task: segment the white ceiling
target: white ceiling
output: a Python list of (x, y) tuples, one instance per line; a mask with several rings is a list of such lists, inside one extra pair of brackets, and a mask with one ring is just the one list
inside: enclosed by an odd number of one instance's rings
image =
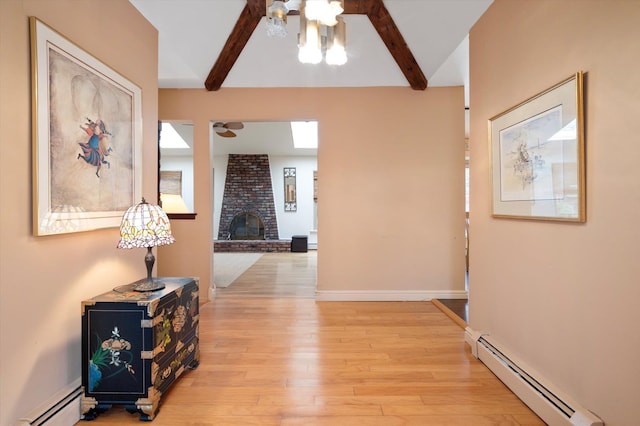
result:
[[(347, 42), (348, 62), (345, 66), (307, 65), (298, 62), (296, 45), (299, 20), (297, 16), (290, 16), (288, 22), (288, 35), (285, 39), (271, 38), (266, 35), (265, 18), (259, 24), (221, 87), (325, 87), (410, 86), (367, 17), (363, 15), (343, 15), (347, 26)], [(201, 88), (245, 5), (245, 0), (129, 0), (159, 31), (159, 88)], [(471, 27), (490, 5), (493, 0), (385, 0), (384, 3), (428, 80), (428, 86), (468, 86), (468, 34)]]
[[(284, 39), (267, 37), (265, 17), (257, 27), (222, 85), (223, 87), (354, 87), (399, 86), (412, 90), (390, 53), (365, 15), (343, 15), (347, 26), (347, 44), (348, 62), (345, 66), (307, 65), (298, 62), (296, 41), (299, 22), (297, 15), (288, 18), (288, 36)], [(245, 5), (245, 0), (129, 0), (159, 32), (159, 88), (204, 88), (204, 83)], [(468, 32), (494, 0), (383, 0), (386, 6), (427, 79), (429, 87), (446, 86), (465, 86), (465, 105), (468, 106)], [(288, 123), (245, 123), (245, 129), (237, 131), (238, 137), (226, 139), (213, 134), (215, 154), (238, 153), (253, 153), (260, 148), (266, 132), (271, 134), (278, 128), (284, 133), (273, 138), (283, 144), (278, 148), (269, 142), (270, 154), (274, 148), (273, 155), (314, 155), (312, 151), (304, 152), (290, 150), (290, 132), (286, 134)], [(262, 134), (262, 139), (252, 139), (254, 134)]]

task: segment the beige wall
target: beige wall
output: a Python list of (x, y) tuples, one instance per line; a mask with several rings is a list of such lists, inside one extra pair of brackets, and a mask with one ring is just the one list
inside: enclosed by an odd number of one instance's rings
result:
[(80, 309), (82, 300), (144, 276), (144, 251), (115, 249), (119, 236), (117, 229), (112, 229), (56, 236), (33, 237), (31, 226), (31, 125), (29, 16), (35, 16), (141, 87), (144, 124), (143, 166), (141, 172), (150, 177), (143, 180), (144, 194), (155, 194), (157, 94), (157, 32), (135, 9), (127, 0), (110, 0), (106, 8), (104, 0), (0, 0), (0, 192), (2, 199), (0, 206), (0, 424), (9, 426), (60, 390), (80, 377)]
[[(196, 221), (172, 221), (178, 242), (158, 251), (158, 275), (193, 275), (201, 277), (204, 287), (211, 282), (211, 215), (209, 119), (271, 120), (317, 118), (320, 122), (320, 224), (319, 289), (328, 292), (352, 291), (384, 298), (410, 298), (464, 293), (463, 98), (462, 88), (441, 88), (418, 92), (399, 87), (395, 89), (317, 89), (190, 91), (163, 91), (160, 102), (163, 119), (190, 119), (196, 124)], [(39, 0), (1, 0), (0, 5), (0, 189), (3, 201), (0, 205), (0, 378), (0, 424), (10, 424), (80, 377), (80, 301), (145, 275), (141, 252), (116, 250), (118, 229), (33, 238), (31, 227), (31, 109), (28, 16), (36, 16), (142, 88), (143, 112), (143, 194), (155, 202), (156, 189), (158, 96), (157, 85), (157, 31), (125, 0), (111, 0), (106, 8), (102, 0)], [(363, 213), (354, 222), (352, 211)], [(282, 104), (276, 108), (273, 99)]]
[(319, 214), (318, 291), (327, 298), (415, 299), (464, 294), (464, 103), (462, 87), (454, 88), (431, 88), (422, 93), (405, 88), (315, 89), (224, 89), (218, 92), (199, 90), (160, 90), (159, 116), (163, 120), (190, 120), (195, 124), (195, 201), (197, 220), (173, 224), (178, 243), (160, 249), (162, 275), (195, 274), (210, 280), (212, 230), (210, 141), (209, 120), (279, 121), (289, 119), (317, 119), (319, 123)]
[[(640, 287), (636, 268), (640, 230), (637, 225), (640, 208), (640, 145), (636, 126), (640, 115), (640, 54), (640, 1), (541, 0), (522, 2), (496, 0), (470, 33), (471, 171), (471, 215), (470, 324), (473, 329), (486, 332), (583, 406), (599, 415), (607, 425), (637, 425), (640, 414), (640, 369), (638, 361), (640, 338), (636, 325)], [(487, 119), (499, 113), (578, 71), (586, 71), (586, 131), (587, 223), (578, 224), (491, 219)]]

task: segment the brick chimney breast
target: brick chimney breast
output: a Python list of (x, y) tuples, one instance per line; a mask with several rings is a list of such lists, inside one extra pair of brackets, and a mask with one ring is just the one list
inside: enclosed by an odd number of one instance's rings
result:
[(227, 240), (230, 236), (230, 226), (235, 216), (241, 213), (249, 213), (257, 215), (263, 221), (265, 239), (278, 241), (279, 237), (272, 184), (268, 154), (253, 155), (241, 154), (229, 154), (227, 170), (220, 216), (218, 240)]

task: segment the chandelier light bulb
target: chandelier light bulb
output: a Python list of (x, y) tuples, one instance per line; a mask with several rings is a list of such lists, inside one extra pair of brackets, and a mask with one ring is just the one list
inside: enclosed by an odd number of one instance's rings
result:
[(346, 43), (346, 25), (342, 17), (337, 17), (337, 24), (333, 27), (328, 28), (327, 35), (328, 48), (326, 52), (326, 63), (330, 65), (343, 65), (347, 62)]
[(341, 0), (332, 0), (329, 5), (331, 12), (335, 16), (342, 14), (344, 12), (344, 8)]
[(308, 19), (306, 5), (300, 9), (300, 25), (298, 58), (301, 63), (312, 64), (319, 64), (322, 60), (322, 49), (320, 29), (320, 24), (315, 20)]
[(299, 59), (301, 63), (317, 64), (322, 61), (322, 51), (320, 29), (317, 21), (307, 21), (306, 26), (306, 43), (299, 48)]
[(325, 12), (328, 7), (328, 0), (307, 0), (304, 7), (307, 20), (320, 20), (325, 14)]
[(298, 58), (301, 63), (310, 64), (316, 64), (321, 63), (324, 55), (327, 65), (342, 65), (347, 62), (346, 43), (346, 24), (340, 15), (344, 10), (342, 0), (308, 0), (302, 2), (300, 6), (300, 28), (298, 36)]
[(330, 65), (337, 65), (337, 66), (346, 64), (347, 60), (347, 56), (346, 51), (343, 46), (334, 45), (333, 47), (327, 50), (326, 55), (326, 63)]
[(335, 0), (330, 1), (328, 0), (306, 0), (305, 5), (307, 19), (319, 21), (322, 25), (333, 26), (337, 23), (336, 16), (343, 12), (343, 9), (341, 1)]
[(268, 36), (284, 38), (287, 34), (286, 23), (287, 25), (287, 16), (288, 10), (283, 1), (275, 0), (272, 4), (267, 6), (266, 20), (267, 32)]

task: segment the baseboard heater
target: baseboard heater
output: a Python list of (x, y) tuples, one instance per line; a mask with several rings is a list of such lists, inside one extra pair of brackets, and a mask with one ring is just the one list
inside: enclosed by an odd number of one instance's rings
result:
[(473, 355), (481, 361), (530, 408), (544, 421), (549, 425), (586, 426), (603, 426), (604, 422), (598, 417), (547, 384), (542, 379), (534, 377), (523, 364), (490, 342), (488, 336), (477, 333), (467, 327), (465, 339), (471, 347)]
[(58, 392), (26, 416), (22, 418), (17, 422), (16, 426), (66, 426), (74, 424), (80, 420), (80, 398), (82, 390), (80, 377), (68, 386)]

